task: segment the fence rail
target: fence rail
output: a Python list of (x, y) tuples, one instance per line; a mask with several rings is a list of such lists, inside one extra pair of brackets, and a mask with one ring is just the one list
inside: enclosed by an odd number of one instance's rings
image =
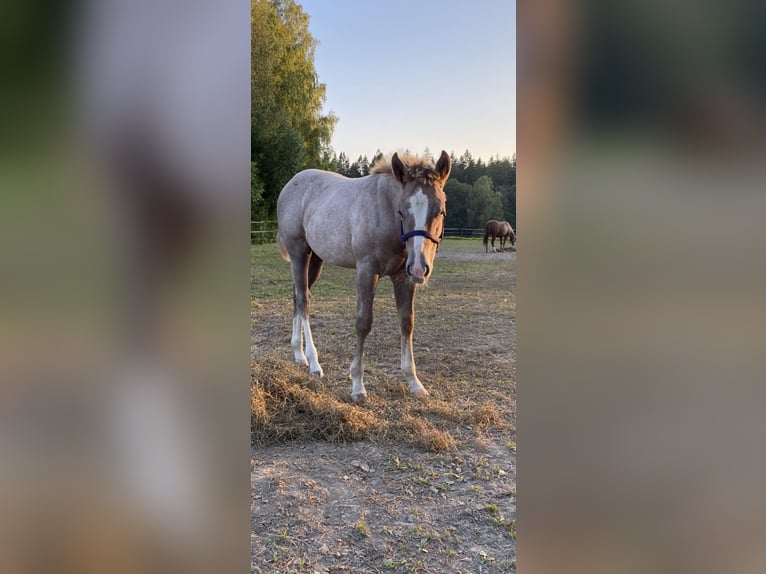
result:
[(456, 227), (454, 228), (444, 228), (444, 237), (463, 238), (470, 238), (483, 237), (484, 231), (485, 229), (481, 228)]
[[(277, 225), (277, 221), (251, 221), (251, 243), (270, 243), (276, 241)], [(479, 238), (483, 237), (484, 232), (483, 228), (453, 227), (444, 229), (444, 233), (445, 237), (458, 238)]]
[(276, 242), (277, 226), (277, 221), (251, 221), (251, 243), (255, 244), (268, 243)]

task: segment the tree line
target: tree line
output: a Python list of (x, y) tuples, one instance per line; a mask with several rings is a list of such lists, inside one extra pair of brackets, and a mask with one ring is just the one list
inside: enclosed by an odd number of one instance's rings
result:
[[(326, 86), (319, 81), (314, 64), (314, 56), (317, 43), (309, 31), (309, 17), (295, 0), (251, 0), (251, 220), (275, 220), (277, 199), (280, 191), (291, 177), (303, 169), (316, 168), (334, 171), (349, 177), (366, 177), (374, 162), (383, 155), (379, 149), (369, 158), (365, 155), (352, 162), (343, 151), (336, 155), (330, 144), (335, 125), (339, 119), (334, 115), (321, 113), (326, 97)], [(466, 151), (458, 157), (452, 152), (452, 172), (444, 188), (447, 198), (447, 227), (479, 228), (489, 219), (507, 220), (516, 228), (515, 190), (516, 186), (516, 158), (492, 157), (486, 162)], [(427, 148), (421, 155), (434, 159)]]
[(273, 218), (279, 191), (294, 174), (306, 168), (328, 168), (331, 155), (330, 142), (337, 118), (332, 114), (322, 114), (322, 108), (326, 99), (326, 85), (320, 82), (313, 62), (317, 43), (309, 31), (309, 17), (294, 0), (251, 0), (251, 217), (256, 220)]
[[(450, 177), (445, 186), (445, 192), (447, 196), (447, 227), (481, 228), (488, 219), (508, 220), (516, 230), (516, 162), (515, 155), (511, 158), (492, 157), (485, 163), (481, 158), (475, 159), (467, 149), (460, 157), (451, 152), (452, 168)], [(366, 176), (376, 161), (384, 155), (378, 149), (371, 159), (364, 155), (351, 162), (345, 153), (333, 154), (326, 169), (354, 178)], [(433, 154), (427, 149), (419, 155), (434, 160)]]

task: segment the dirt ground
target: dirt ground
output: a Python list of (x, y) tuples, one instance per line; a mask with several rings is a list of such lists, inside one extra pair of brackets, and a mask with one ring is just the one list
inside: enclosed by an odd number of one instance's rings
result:
[[(418, 419), (454, 438), (454, 447), (438, 452), (419, 446), (418, 441), (400, 440), (394, 433), (357, 442), (284, 442), (252, 447), (251, 571), (256, 573), (417, 572), (491, 573), (515, 571), (516, 544), (515, 341), (515, 252), (485, 254), (481, 242), (453, 241), (440, 248), (431, 287), (416, 300), (415, 351), (419, 374), (432, 395), (425, 404), (407, 395), (405, 382), (398, 368), (398, 337), (388, 325), (395, 322), (395, 308), (384, 289), (379, 288), (365, 371), (370, 399), (359, 408), (386, 421), (400, 415)], [(345, 402), (350, 389), (347, 373), (353, 342), (353, 288), (353, 275), (334, 274), (328, 267), (315, 288), (314, 333), (325, 373), (320, 392)], [(252, 347), (254, 362), (265, 356), (289, 358), (290, 300), (266, 294), (283, 290), (290, 277), (282, 278), (287, 264), (272, 258), (265, 249), (254, 254), (254, 288)], [(494, 414), (485, 425), (461, 414), (481, 406)], [(318, 288), (325, 278), (328, 284), (324, 293)]]

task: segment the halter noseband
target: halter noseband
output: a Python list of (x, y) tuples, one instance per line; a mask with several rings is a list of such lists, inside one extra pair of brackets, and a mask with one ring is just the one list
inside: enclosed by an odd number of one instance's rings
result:
[(399, 212), (400, 218), (400, 227), (401, 233), (400, 235), (402, 244), (405, 244), (407, 240), (411, 237), (418, 236), (422, 236), (428, 239), (433, 242), (437, 245), (437, 250), (440, 243), (444, 235), (444, 228), (442, 229), (442, 233), (438, 239), (436, 238), (427, 231), (423, 229), (415, 229), (409, 232), (405, 233), (403, 227), (403, 216), (401, 212)]

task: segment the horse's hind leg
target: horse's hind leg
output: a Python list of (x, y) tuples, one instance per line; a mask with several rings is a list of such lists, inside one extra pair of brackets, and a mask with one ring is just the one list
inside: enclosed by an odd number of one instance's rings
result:
[(323, 264), (323, 260), (316, 255), (312, 251), (309, 262), (308, 277), (308, 289), (310, 290), (318, 279), (320, 275)]
[[(310, 326), (310, 303), (309, 276), (311, 252), (307, 252), (301, 255), (290, 254), (291, 269), (294, 281), (293, 299), (294, 303), (293, 320), (293, 328), (291, 341), (296, 363), (308, 365), (311, 373), (321, 377), (323, 372), (318, 360), (318, 354), (314, 344)], [(305, 355), (303, 348), (304, 337), (305, 339)]]
[(291, 344), (294, 354), (295, 362), (308, 367), (308, 361), (303, 350), (303, 343), (302, 322), (298, 310), (298, 305), (294, 286), (293, 293), (293, 316)]
[(405, 276), (404, 271), (392, 276), (392, 279), (400, 322), (401, 340), (401, 369), (407, 376), (410, 394), (423, 398), (429, 394), (417, 376), (413, 351), (414, 307), (415, 286)]

